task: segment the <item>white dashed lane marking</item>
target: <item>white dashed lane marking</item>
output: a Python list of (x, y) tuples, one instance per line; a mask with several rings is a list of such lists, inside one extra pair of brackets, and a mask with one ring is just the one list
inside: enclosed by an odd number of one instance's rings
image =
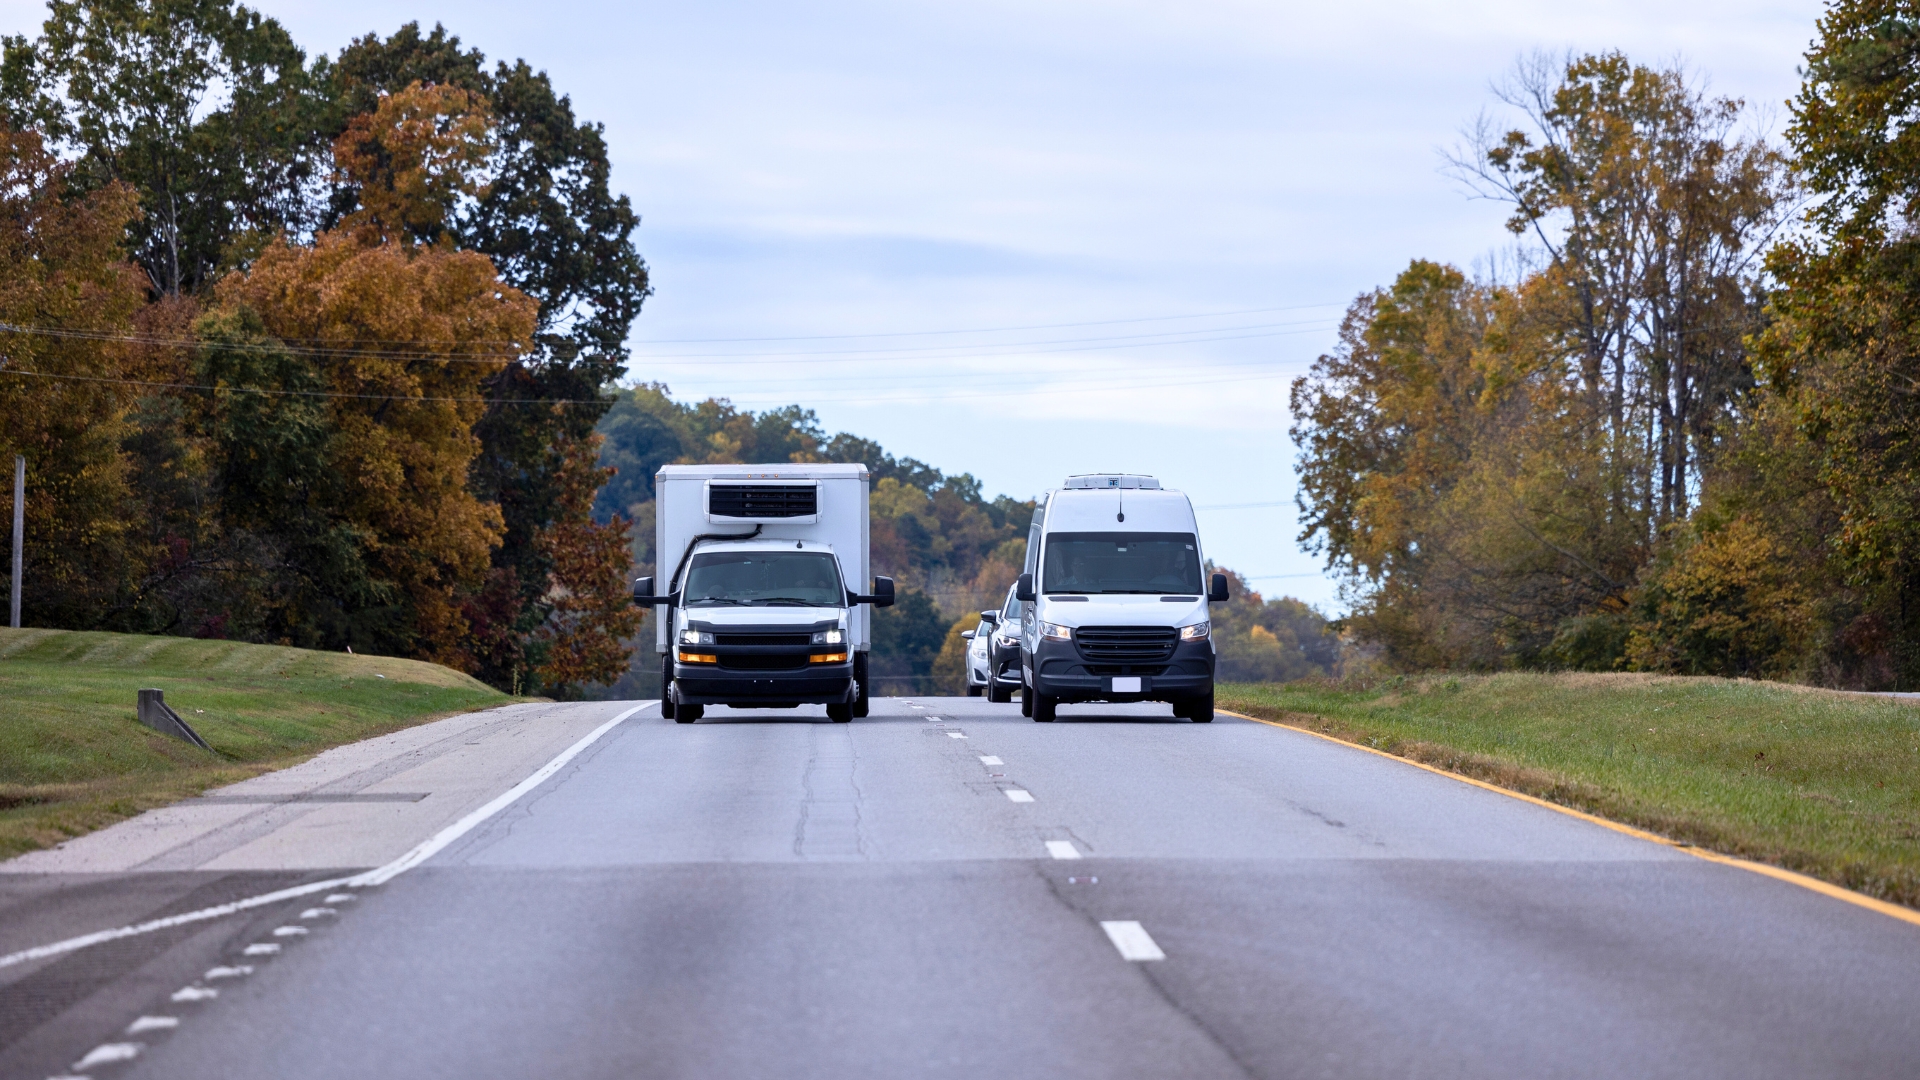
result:
[(141, 1016), (131, 1023), (126, 1030), (126, 1034), (135, 1035), (154, 1030), (169, 1030), (177, 1027), (180, 1022), (177, 1017), (165, 1016)]
[(286, 925), (275, 928), (271, 933), (276, 937), (288, 937), (305, 936), (311, 932), (305, 927), (294, 925)]
[(96, 1047), (72, 1066), (73, 1072), (80, 1073), (100, 1065), (129, 1061), (136, 1057), (142, 1048), (142, 1043), (108, 1043)]
[(306, 909), (300, 913), (299, 918), (303, 920), (307, 920), (336, 915), (338, 910), (330, 907), (317, 907)]
[(234, 966), (219, 966), (209, 969), (203, 976), (203, 980), (212, 981), (231, 978), (243, 977), (252, 973), (254, 969), (251, 965), (236, 965)]
[(981, 755), (980, 760), (982, 764), (992, 766), (1004, 765), (1004, 762), (998, 756), (990, 755)]
[(1033, 795), (1024, 789), (1005, 789), (1005, 794), (1010, 801), (1017, 803), (1031, 803), (1035, 801)]
[(1165, 959), (1165, 955), (1139, 921), (1102, 921), (1100, 925), (1123, 959), (1130, 961), (1157, 961)]
[(1045, 841), (1046, 850), (1053, 859), (1081, 859), (1081, 854), (1070, 841), (1060, 840)]
[(182, 988), (171, 995), (170, 1000), (176, 1003), (186, 1003), (210, 1000), (218, 997), (218, 991), (214, 989), (189, 986)]
[(247, 946), (243, 951), (243, 955), (252, 956), (274, 955), (280, 952), (282, 947), (276, 943), (255, 943)]

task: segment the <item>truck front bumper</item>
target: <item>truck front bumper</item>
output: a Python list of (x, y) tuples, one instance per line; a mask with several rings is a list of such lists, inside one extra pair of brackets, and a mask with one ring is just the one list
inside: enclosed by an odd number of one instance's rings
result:
[(851, 659), (840, 663), (812, 664), (788, 670), (729, 670), (724, 653), (717, 664), (687, 664), (674, 662), (672, 696), (676, 704), (721, 704), (745, 707), (772, 707), (805, 704), (851, 704), (859, 697)]
[[(1074, 643), (1041, 640), (1038, 651), (1026, 660), (1025, 685), (1031, 686), (1035, 694), (1065, 702), (1122, 702), (1153, 701), (1174, 702), (1212, 692), (1215, 661), (1211, 641), (1178, 642), (1171, 656), (1161, 663), (1121, 666), (1091, 664), (1082, 658)], [(1115, 690), (1115, 678), (1122, 680), (1139, 679), (1139, 690)]]

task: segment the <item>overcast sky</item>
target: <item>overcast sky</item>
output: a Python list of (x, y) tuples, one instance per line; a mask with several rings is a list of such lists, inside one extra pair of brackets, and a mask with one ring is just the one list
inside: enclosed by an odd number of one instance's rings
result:
[[(1286, 384), (1331, 345), (1340, 310), (1420, 256), (1468, 266), (1505, 246), (1501, 208), (1472, 200), (1440, 171), (1439, 153), (1492, 100), (1488, 88), (1525, 51), (1623, 49), (1640, 62), (1682, 61), (1720, 93), (1744, 98), (1777, 128), (1821, 6), (1811, 0), (1675, 2), (1162, 3), (574, 3), (269, 2), (255, 5), (285, 24), (309, 52), (335, 52), (354, 35), (438, 21), (493, 58), (526, 57), (608, 133), (616, 184), (645, 218), (638, 237), (657, 291), (634, 329), (635, 379), (665, 381), (680, 398), (723, 396), (755, 409), (795, 402), (814, 408), (828, 431), (849, 430), (947, 470), (978, 475), (989, 492), (1031, 496), (1074, 472), (1120, 470), (1154, 473), (1204, 507), (1279, 504), (1201, 513), (1207, 551), (1263, 588), (1337, 610), (1334, 586), (1296, 545)], [(6, 33), (36, 33), (43, 5), (0, 0)]]

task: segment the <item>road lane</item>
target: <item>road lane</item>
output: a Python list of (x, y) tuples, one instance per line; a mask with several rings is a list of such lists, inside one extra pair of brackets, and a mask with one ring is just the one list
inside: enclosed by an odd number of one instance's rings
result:
[[(1911, 1076), (1920, 1069), (1920, 932), (1886, 917), (1323, 740), (1224, 717), (1205, 727), (1170, 720), (1151, 707), (1075, 707), (1047, 726), (977, 699), (876, 700), (873, 718), (838, 726), (797, 712), (727, 713), (684, 727), (646, 711), (621, 725), (550, 781), (410, 874), (362, 895), (201, 1006), (149, 1001), (137, 1011), (181, 1016), (177, 1030), (151, 1033), (134, 1063), (93, 1070), (98, 1077), (951, 1076), (1008, 1073), (1054, 1076), (1487, 1077)], [(206, 936), (205, 947), (230, 959), (277, 924), (267, 917)], [(1106, 924), (1134, 923), (1166, 959), (1126, 960)]]

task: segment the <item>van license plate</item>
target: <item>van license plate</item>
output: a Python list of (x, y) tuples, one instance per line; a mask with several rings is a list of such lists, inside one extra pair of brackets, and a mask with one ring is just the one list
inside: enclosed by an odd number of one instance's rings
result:
[(1136, 693), (1141, 692), (1141, 678), (1137, 676), (1131, 677), (1112, 677), (1111, 691), (1115, 693)]

